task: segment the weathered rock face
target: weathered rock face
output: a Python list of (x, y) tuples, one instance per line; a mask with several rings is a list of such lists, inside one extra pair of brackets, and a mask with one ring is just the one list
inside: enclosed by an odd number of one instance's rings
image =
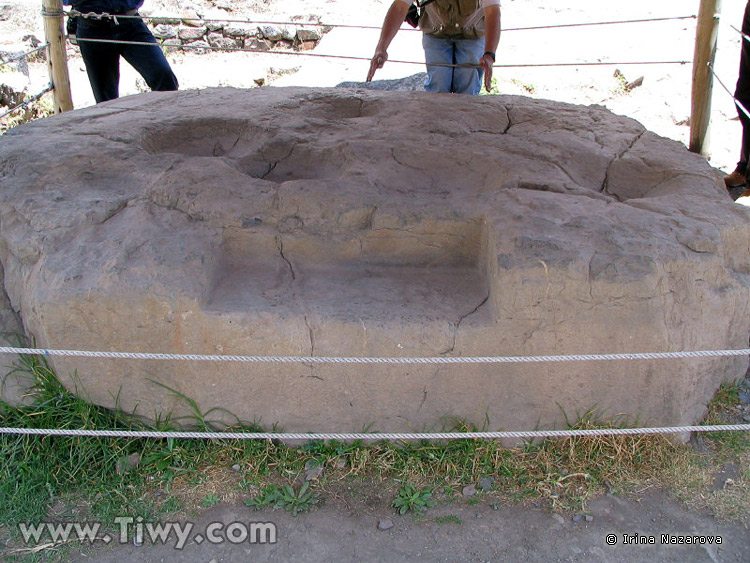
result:
[[(227, 89), (143, 94), (37, 122), (4, 136), (0, 150), (0, 250), (7, 294), (40, 346), (63, 349), (285, 356), (512, 356), (745, 348), (750, 334), (750, 210), (734, 204), (705, 160), (607, 110), (513, 97), (469, 97), (420, 93), (268, 88), (246, 91)], [(593, 407), (609, 418), (623, 412), (645, 424), (694, 423), (721, 381), (744, 376), (747, 358), (684, 360), (444, 365), (321, 365), (53, 359), (59, 376), (95, 401), (148, 415), (185, 412), (185, 405), (155, 381), (195, 399), (202, 408), (224, 407), (243, 419), (295, 431), (434, 430), (457, 419), (498, 430), (557, 426)]]
[[(21, 404), (30, 386), (29, 374), (21, 373), (18, 369), (21, 359), (15, 354), (0, 355), (0, 399), (11, 404)], [(5, 292), (0, 285), (0, 346), (16, 346), (23, 345), (23, 327), (20, 319), (13, 309)], [(4, 276), (2, 265), (0, 262), (0, 282)]]

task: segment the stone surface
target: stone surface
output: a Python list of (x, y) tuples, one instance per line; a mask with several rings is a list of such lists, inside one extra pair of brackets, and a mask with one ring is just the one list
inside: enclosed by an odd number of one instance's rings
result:
[[(71, 349), (290, 356), (508, 356), (728, 349), (747, 347), (750, 258), (750, 211), (728, 198), (715, 171), (703, 159), (607, 110), (513, 97), (466, 97), (407, 92), (260, 88), (256, 90), (217, 89), (137, 95), (21, 126), (4, 136), (0, 152), (0, 253), (9, 300), (40, 347)], [(622, 413), (647, 425), (695, 423), (720, 382), (745, 375), (747, 358), (510, 364), (378, 365), (284, 364), (93, 360), (55, 357), (53, 366), (68, 385), (77, 372), (78, 388), (96, 402), (148, 415), (191, 412), (177, 395), (153, 383), (157, 381), (194, 399), (204, 411), (220, 405), (244, 420), (293, 431), (440, 430), (456, 420), (491, 429), (558, 428), (593, 407), (605, 418)]]
[(177, 37), (177, 30), (174, 25), (160, 24), (154, 27), (152, 31), (153, 35), (158, 39), (169, 39)]
[(494, 483), (494, 478), (491, 476), (485, 476), (480, 478), (477, 484), (478, 488), (483, 491), (487, 491), (491, 490)]
[(247, 37), (253, 37), (257, 35), (258, 29), (256, 25), (246, 24), (238, 24), (234, 23), (231, 25), (227, 25), (224, 29), (224, 33), (228, 36), (243, 39)]
[(280, 26), (268, 24), (257, 26), (257, 36), (273, 41), (277, 41), (284, 38), (284, 33)]
[[(19, 405), (25, 402), (31, 402), (26, 400), (27, 394), (31, 385), (29, 374), (18, 370), (20, 364), (19, 357), (15, 354), (0, 354), (0, 400), (4, 401), (13, 405)], [(4, 290), (0, 290), (0, 346), (7, 347), (14, 347), (26, 345), (23, 336), (24, 332), (21, 320), (10, 304), (8, 297)], [(2, 264), (0, 264), (0, 282), (2, 282), (4, 275)]]
[(312, 41), (319, 41), (322, 36), (320, 30), (316, 28), (301, 28), (296, 30), (296, 36), (298, 40), (303, 42)]
[(383, 519), (378, 522), (378, 530), (382, 531), (386, 531), (391, 529), (395, 526), (394, 525), (393, 521), (388, 519)]
[(141, 462), (141, 457), (139, 453), (136, 452), (125, 456), (120, 457), (116, 462), (116, 472), (121, 475), (128, 473), (139, 466)]
[(194, 53), (203, 54), (207, 53), (211, 47), (207, 42), (203, 40), (198, 40), (200, 41), (196, 41), (188, 43), (183, 43), (184, 46), (189, 48), (190, 51)]
[(464, 486), (462, 489), (462, 496), (466, 497), (475, 496), (477, 493), (477, 485), (475, 484), (469, 484), (471, 485)]
[(29, 74), (28, 56), (22, 57), (29, 50), (29, 46), (22, 44), (4, 48), (9, 46), (0, 46), (0, 62), (6, 63), (1, 68), (3, 69), (0, 74), (0, 78), (7, 78), (8, 71), (13, 71), (23, 74), (28, 80)]
[(0, 106), (14, 107), (24, 102), (28, 95), (29, 83), (29, 78), (20, 72), (12, 71), (0, 73)]
[(219, 34), (209, 34), (207, 38), (209, 45), (213, 48), (233, 50), (238, 48), (238, 44), (236, 40), (229, 38), (224, 37)]
[(186, 41), (195, 41), (203, 38), (207, 31), (207, 29), (204, 25), (199, 27), (195, 27), (181, 28), (178, 32), (178, 36), (181, 40)]
[(259, 39), (255, 37), (251, 37), (244, 40), (244, 48), (249, 49), (253, 49), (266, 51), (271, 49), (272, 45), (269, 41), (263, 39)]
[(365, 88), (374, 90), (397, 91), (425, 91), (424, 83), (427, 77), (427, 72), (422, 72), (407, 77), (396, 79), (392, 79), (374, 80), (370, 82), (343, 82), (337, 85), (337, 87), (354, 88)]

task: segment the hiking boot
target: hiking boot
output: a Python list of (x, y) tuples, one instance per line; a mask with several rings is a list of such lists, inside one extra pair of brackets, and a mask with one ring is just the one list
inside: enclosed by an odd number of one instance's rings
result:
[(724, 181), (727, 188), (734, 188), (746, 185), (746, 173), (740, 172), (736, 170), (730, 174), (724, 176)]

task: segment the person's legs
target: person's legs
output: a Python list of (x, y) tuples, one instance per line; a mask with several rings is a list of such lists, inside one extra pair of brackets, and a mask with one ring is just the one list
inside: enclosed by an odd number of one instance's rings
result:
[(143, 21), (139, 19), (120, 20), (117, 32), (118, 38), (124, 41), (130, 41), (142, 43), (153, 43), (155, 46), (137, 45), (125, 45), (122, 52), (123, 58), (139, 72), (152, 90), (159, 91), (170, 91), (177, 90), (179, 85), (177, 79), (157, 42)]
[[(457, 93), (475, 95), (479, 94), (482, 83), (483, 69), (479, 68), (455, 68), (453, 75), (452, 92)], [(454, 41), (455, 49), (455, 62), (458, 64), (467, 64), (478, 65), (481, 58), (484, 52), (485, 42), (483, 37), (478, 39), (458, 39)]]
[[(743, 128), (742, 141), (740, 159), (734, 172), (724, 178), (727, 187), (737, 187), (746, 183), (748, 160), (750, 153), (750, 118), (738, 104), (737, 109), (739, 118)], [(735, 92), (735, 100), (750, 112), (750, 43), (743, 38), (742, 41), (739, 74)], [(750, 34), (750, 2), (748, 2), (745, 10), (742, 27), (743, 33)]]
[(423, 34), (423, 46), (425, 53), (425, 60), (427, 64), (427, 69), (428, 77), (425, 83), (425, 90), (432, 92), (451, 92), (453, 77), (453, 68), (444, 66), (432, 66), (431, 63), (448, 64), (454, 64), (454, 48), (451, 40), (432, 36), (427, 34)]
[(119, 63), (120, 49), (119, 45), (86, 41), (86, 39), (112, 39), (114, 23), (106, 21), (93, 21), (83, 18), (79, 18), (77, 30), (77, 36), (81, 53), (96, 102), (98, 103), (109, 100), (116, 99), (119, 95)]

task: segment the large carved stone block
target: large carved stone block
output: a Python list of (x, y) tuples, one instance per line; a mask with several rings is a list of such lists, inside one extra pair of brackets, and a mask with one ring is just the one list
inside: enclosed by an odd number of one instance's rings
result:
[[(0, 143), (0, 251), (7, 295), (40, 347), (69, 349), (282, 356), (503, 356), (611, 353), (746, 348), (750, 331), (750, 210), (734, 204), (706, 160), (608, 110), (514, 97), (481, 97), (353, 90), (263, 88), (249, 91), (226, 89), (145, 94), (54, 117), (11, 131)], [(292, 431), (435, 430), (455, 419), (494, 429), (556, 428), (592, 407), (608, 418), (622, 413), (644, 424), (677, 425), (696, 422), (720, 382), (745, 375), (747, 358), (512, 364), (383, 365), (277, 364), (53, 359), (59, 377), (95, 401), (151, 417), (185, 413), (185, 404), (155, 381), (195, 399), (204, 410), (221, 406), (243, 419)]]

